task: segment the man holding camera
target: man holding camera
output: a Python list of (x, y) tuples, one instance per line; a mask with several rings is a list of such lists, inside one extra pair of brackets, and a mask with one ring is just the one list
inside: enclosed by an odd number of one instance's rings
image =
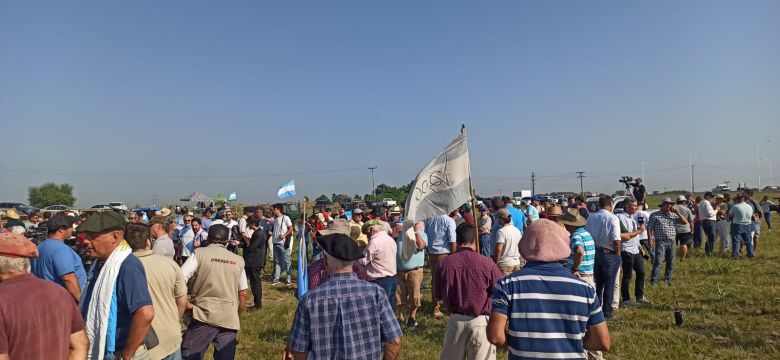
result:
[(633, 187), (632, 193), (634, 198), (637, 200), (638, 204), (646, 206), (646, 200), (647, 194), (645, 186), (643, 183), (643, 179), (637, 178), (633, 184), (631, 184)]

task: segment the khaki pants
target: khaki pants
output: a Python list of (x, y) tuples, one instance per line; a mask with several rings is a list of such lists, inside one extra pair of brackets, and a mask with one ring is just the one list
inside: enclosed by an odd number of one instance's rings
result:
[(444, 336), (444, 341), (440, 358), (442, 360), (452, 360), (467, 359), (469, 360), (496, 359), (496, 347), (488, 341), (486, 332), (488, 321), (488, 316), (482, 315), (477, 317), (452, 313), (447, 324)]
[(441, 311), (441, 302), (436, 300), (434, 291), (435, 285), (435, 273), (438, 263), (450, 254), (429, 254), (429, 262), (431, 273), (431, 299), (434, 304), (434, 314)]
[(403, 272), (398, 272), (396, 276), (397, 280), (396, 297), (396, 301), (399, 309), (403, 310), (403, 306), (407, 306), (410, 310), (421, 306), (421, 294), (420, 289), (423, 278), (423, 268), (421, 267), (414, 270)]
[(516, 265), (503, 267), (500, 267), (500, 270), (504, 276), (506, 276), (518, 270), (523, 266), (519, 264)]
[(621, 304), (620, 288), (622, 275), (622, 268), (621, 266), (618, 270), (615, 280), (614, 293), (615, 294), (613, 297), (612, 306), (613, 310), (617, 310), (618, 309), (620, 304)]

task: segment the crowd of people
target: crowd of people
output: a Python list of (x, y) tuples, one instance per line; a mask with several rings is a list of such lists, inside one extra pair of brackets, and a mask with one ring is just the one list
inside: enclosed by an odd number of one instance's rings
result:
[[(624, 200), (619, 213), (615, 214), (612, 196), (599, 196), (598, 211), (590, 212), (582, 198), (570, 197), (567, 204), (547, 204), (535, 195), (528, 204), (517, 204), (510, 197), (496, 197), (474, 209), (469, 205), (415, 224), (405, 223), (400, 208), (342, 211), (322, 211), (302, 220), (301, 227), (312, 253), (308, 267), (308, 292), (300, 298), (283, 356), (288, 359), (396, 359), (402, 350), (402, 332), (415, 331), (422, 302), (424, 268), (430, 268), (432, 317), (447, 319), (440, 359), (494, 359), (497, 347), (507, 347), (511, 359), (544, 358), (600, 358), (612, 345), (607, 323), (621, 307), (641, 306), (651, 301), (645, 297), (645, 260), (651, 260), (650, 285), (658, 284), (664, 263), (663, 280), (671, 286), (678, 245), (682, 262), (692, 255), (688, 249), (704, 247), (705, 256), (720, 252), (735, 258), (756, 256), (762, 217), (771, 230), (771, 200), (754, 201), (750, 190), (733, 197), (706, 193), (700, 200), (681, 194), (676, 201), (664, 197), (657, 212), (646, 208), (645, 196)], [(244, 207), (236, 220), (230, 208), (206, 209), (198, 217), (187, 209), (123, 215), (109, 210), (86, 216), (31, 214), (25, 223), (16, 213), (6, 212), (0, 242), (0, 358), (21, 359), (203, 359), (208, 347), (213, 344), (215, 359), (234, 359), (242, 312), (262, 311), (263, 275), (269, 277), (272, 286), (292, 286), (291, 252), (296, 226), (279, 203), (270, 207)], [(46, 236), (33, 242), (27, 236), (43, 230)], [(19, 293), (30, 294), (29, 301), (13, 301)]]

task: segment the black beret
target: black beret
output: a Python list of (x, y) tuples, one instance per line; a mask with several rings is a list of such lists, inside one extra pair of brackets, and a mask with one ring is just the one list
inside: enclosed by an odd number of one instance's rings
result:
[(362, 250), (350, 236), (342, 233), (335, 233), (328, 235), (318, 237), (318, 242), (325, 252), (338, 259), (346, 261), (355, 261), (364, 257)]

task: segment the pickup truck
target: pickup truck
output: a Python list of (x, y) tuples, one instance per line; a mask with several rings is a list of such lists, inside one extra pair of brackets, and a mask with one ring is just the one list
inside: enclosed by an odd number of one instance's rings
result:
[(381, 202), (378, 204), (384, 207), (392, 207), (397, 206), (397, 202), (391, 198), (383, 198)]

